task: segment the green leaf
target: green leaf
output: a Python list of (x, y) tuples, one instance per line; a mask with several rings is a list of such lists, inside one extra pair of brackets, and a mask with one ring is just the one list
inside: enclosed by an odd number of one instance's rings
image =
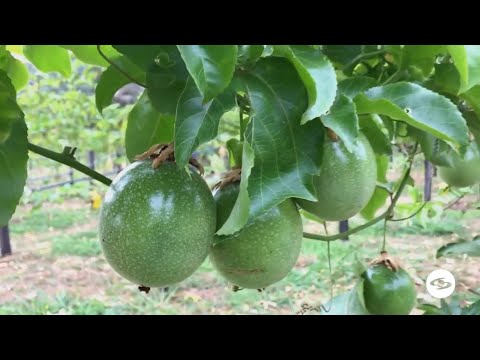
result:
[[(254, 219), (263, 214), (286, 199), (292, 197), (314, 200), (313, 175), (319, 172), (322, 145), (324, 132), (320, 120), (314, 120), (301, 127), (300, 119), (307, 106), (307, 98), (305, 89), (301, 80), (292, 65), (284, 58), (270, 57), (258, 61), (255, 68), (250, 72), (241, 73), (240, 79), (245, 86), (250, 99), (252, 110), (251, 118), (245, 133), (245, 139), (251, 146), (255, 154), (254, 166), (248, 181), (248, 195), (250, 199), (250, 218)], [(229, 219), (233, 225), (228, 229), (241, 229), (245, 223), (244, 218), (237, 218), (233, 211)], [(247, 164), (242, 163), (242, 175)], [(239, 209), (239, 213), (244, 214), (245, 209)], [(240, 188), (241, 197), (245, 195)]]
[(237, 45), (177, 45), (183, 60), (190, 74), (203, 97), (203, 101), (205, 104), (223, 92), (231, 82), (235, 68), (237, 57)]
[(132, 82), (132, 80), (130, 79), (117, 69), (118, 66), (121, 69), (131, 77), (139, 82), (143, 82), (145, 79), (145, 72), (130, 61), (125, 57), (123, 56), (115, 60), (116, 67), (111, 65), (101, 74), (95, 90), (95, 99), (97, 108), (101, 114), (104, 109), (112, 104), (113, 97), (118, 90), (124, 86)]
[(0, 70), (4, 70), (11, 81), (16, 91), (18, 91), (25, 86), (28, 82), (29, 77), (29, 73), (24, 63), (12, 56), (10, 52), (6, 50), (6, 46), (0, 46)]
[(465, 254), (469, 256), (480, 256), (480, 239), (469, 241), (462, 241), (450, 243), (443, 246), (437, 250), (436, 258), (449, 256), (454, 255), (461, 255)]
[(39, 70), (43, 72), (58, 72), (65, 77), (69, 77), (71, 73), (71, 66), (69, 52), (65, 49), (56, 45), (24, 45), (23, 52), (26, 58)]
[(402, 68), (409, 69), (416, 68), (420, 71), (424, 78), (429, 76), (433, 72), (436, 56), (445, 51), (445, 45), (405, 45), (402, 50)]
[(377, 114), (361, 115), (359, 121), (361, 130), (365, 135), (369, 141), (375, 153), (380, 154), (391, 155), (392, 153), (391, 143), (389, 138), (388, 131), (385, 127), (383, 123), (381, 118)]
[[(377, 211), (384, 206), (385, 203), (389, 196), (388, 192), (385, 188), (377, 186), (374, 192), (367, 205), (361, 210), (361, 214), (365, 219), (370, 220), (374, 218)], [(389, 157), (384, 155), (376, 155), (377, 169), (377, 183), (386, 184), (387, 180), (386, 176), (389, 164)]]
[(409, 134), (418, 140), (424, 154), (426, 160), (428, 160), (434, 164), (438, 166), (452, 166), (453, 164), (455, 152), (447, 143), (430, 134), (420, 130), (413, 128), (409, 128)]
[(342, 81), (338, 85), (338, 92), (352, 99), (356, 97), (360, 93), (362, 93), (371, 88), (377, 85), (377, 81), (373, 78), (362, 76), (358, 76), (354, 77), (348, 78)]
[(248, 142), (244, 141), (243, 143), (242, 164), (242, 168), (240, 186), (240, 191), (237, 199), (235, 203), (230, 216), (221, 228), (215, 233), (220, 236), (232, 234), (238, 231), (248, 222), (249, 216), (249, 211), (251, 203), (248, 190), (249, 180), (254, 163), (254, 151)]
[(16, 92), (13, 86), (11, 81), (6, 73), (2, 70), (0, 70), (0, 144), (5, 142), (10, 137), (12, 126), (15, 122), (21, 120), (24, 116), (22, 111), (18, 105), (16, 101)]
[(154, 109), (146, 92), (144, 92), (137, 103), (129, 113), (125, 139), (126, 151), (128, 159), (132, 162), (136, 156), (146, 151), (154, 144), (169, 143), (173, 140), (174, 128), (174, 116), (166, 115), (161, 114)]
[(346, 65), (350, 65), (344, 71), (349, 75), (353, 69), (356, 63), (354, 60), (363, 52), (363, 45), (323, 45), (323, 53), (333, 62), (344, 67), (344, 69)]
[(178, 100), (185, 88), (186, 82), (189, 74), (178, 50), (175, 45), (114, 45), (114, 48), (129, 58), (135, 64), (146, 71), (146, 84), (148, 94), (153, 105), (160, 113), (170, 114), (175, 115)]
[(188, 79), (185, 89), (179, 99), (177, 109), (175, 123), (175, 158), (177, 163), (181, 168), (188, 164), (191, 154), (198, 146), (211, 140), (217, 136), (219, 121), (223, 114), (232, 109), (235, 105), (235, 92), (231, 90), (227, 91), (205, 104), (203, 104), (203, 97), (196, 86), (192, 79)]
[(460, 75), (461, 83), (460, 94), (467, 91), (474, 86), (480, 83), (480, 45), (448, 45), (448, 50)]
[(340, 94), (327, 114), (322, 116), (321, 119), (322, 123), (327, 127), (333, 130), (340, 138), (344, 142), (345, 146), (349, 152), (353, 152), (359, 132), (359, 120), (356, 112), (355, 105), (351, 99), (342, 94)]
[(461, 97), (470, 105), (477, 115), (478, 116), (480, 117), (480, 85), (476, 85), (478, 86), (473, 87), (468, 91), (462, 94)]
[(166, 67), (173, 66), (178, 59), (172, 58), (170, 53), (175, 49), (175, 45), (113, 45), (113, 48), (128, 58), (132, 62), (146, 72), (150, 70), (153, 65), (158, 65)]
[(326, 113), (334, 103), (337, 89), (337, 84), (335, 71), (328, 58), (323, 55), (321, 51), (310, 46), (303, 45), (303, 46), (298, 45), (292, 46), (283, 45), (275, 47), (275, 52), (287, 58), (293, 64), (301, 78), (306, 88), (308, 95), (309, 106), (302, 117), (301, 123), (303, 124)]
[(359, 283), (352, 289), (342, 294), (336, 296), (325, 307), (328, 311), (329, 307), (330, 309), (329, 313), (322, 309), (321, 314), (324, 315), (370, 315), (364, 306), (364, 302), (361, 297), (363, 292), (363, 281), (359, 281)]
[(468, 306), (463, 308), (462, 311), (462, 315), (480, 315), (480, 300), (477, 301)]
[[(4, 72), (0, 70), (0, 127), (7, 116), (10, 122), (10, 135), (6, 141), (0, 143), (0, 227), (6, 226), (14, 212), (23, 192), (27, 176), (28, 147), (27, 134), (27, 127), (25, 123), (23, 115), (15, 100), (15, 91), (10, 81)], [(5, 101), (6, 98), (14, 101)]]
[(253, 64), (260, 59), (265, 49), (265, 45), (240, 45), (238, 49), (237, 59), (238, 63), (244, 65), (249, 66)]
[(376, 113), (381, 115), (385, 115), (395, 120), (401, 120), (412, 126), (430, 133), (435, 136), (441, 139), (452, 142), (457, 145), (464, 145), (468, 143), (468, 131), (465, 120), (455, 105), (448, 99), (434, 92), (413, 83), (400, 82), (392, 84), (372, 88), (363, 94), (359, 94), (355, 98), (358, 114)]
[(457, 95), (459, 91), (461, 84), (460, 76), (457, 70), (453, 64), (449, 63), (444, 63), (440, 64), (435, 64), (435, 72), (432, 80), (433, 80), (432, 90), (438, 92), (445, 93), (453, 95)]
[[(97, 45), (62, 45), (62, 47), (66, 49), (71, 51), (79, 60), (87, 64), (96, 65), (104, 67), (108, 67), (110, 65), (99, 53), (97, 49)], [(105, 55), (109, 59), (113, 61), (121, 55), (110, 45), (102, 45), (101, 50)]]
[[(238, 140), (238, 139), (233, 138), (229, 140), (228, 140), (226, 144), (229, 154), (229, 161), (230, 167), (239, 166), (241, 167), (242, 163), (243, 149), (243, 142)], [(252, 158), (252, 167), (253, 165), (253, 156)]]

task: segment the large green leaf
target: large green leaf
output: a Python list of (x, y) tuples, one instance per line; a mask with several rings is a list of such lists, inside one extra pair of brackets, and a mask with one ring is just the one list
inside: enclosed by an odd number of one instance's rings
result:
[(215, 138), (217, 134), (220, 119), (224, 113), (232, 109), (235, 105), (235, 92), (231, 90), (227, 91), (205, 104), (203, 102), (203, 97), (192, 79), (189, 79), (184, 91), (179, 99), (177, 109), (175, 121), (175, 158), (177, 163), (181, 168), (188, 164), (192, 152), (200, 145)]
[(38, 69), (43, 72), (58, 72), (65, 77), (69, 77), (71, 73), (71, 67), (70, 56), (67, 50), (57, 45), (24, 45), (23, 52), (26, 58)]
[(218, 236), (233, 234), (242, 228), (247, 222), (249, 218), (250, 201), (248, 189), (249, 179), (254, 163), (254, 151), (248, 142), (244, 141), (243, 143), (242, 162), (242, 169), (239, 194), (233, 208), (230, 216), (220, 229), (216, 232)]
[[(276, 53), (285, 57), (294, 65), (306, 88), (308, 95), (309, 105), (302, 117), (301, 123), (303, 124), (326, 113), (333, 104), (336, 96), (337, 84), (335, 71), (328, 58), (324, 56), (320, 50), (306, 45), (299, 45), (291, 46), (283, 45), (274, 47)], [(345, 105), (345, 100), (340, 100), (342, 103), (341, 107)]]
[(480, 238), (470, 241), (462, 241), (450, 243), (443, 246), (437, 250), (436, 258), (449, 256), (454, 255), (461, 255), (465, 254), (469, 256), (473, 256), (475, 257), (480, 256)]
[(177, 45), (183, 60), (188, 70), (203, 98), (203, 103), (207, 103), (225, 90), (232, 79), (235, 68), (237, 57), (237, 45)]
[(480, 45), (448, 45), (448, 50), (460, 75), (461, 83), (460, 94), (467, 91), (474, 86), (480, 83)]
[[(361, 214), (365, 219), (370, 220), (374, 218), (377, 211), (384, 206), (387, 199), (388, 199), (389, 195), (388, 191), (383, 187), (377, 186), (372, 196), (366, 206), (361, 210)], [(389, 164), (389, 157), (385, 155), (376, 155), (377, 169), (377, 182), (384, 185), (388, 182), (386, 176)]]
[(352, 99), (360, 93), (364, 92), (369, 89), (377, 85), (377, 81), (373, 78), (362, 76), (357, 76), (353, 77), (340, 81), (338, 85), (338, 92)]
[(356, 111), (354, 102), (349, 98), (341, 93), (335, 101), (328, 114), (321, 116), (321, 120), (324, 125), (332, 130), (340, 137), (348, 151), (353, 152), (359, 132), (359, 120)]
[[(62, 47), (66, 49), (71, 51), (79, 60), (87, 64), (96, 65), (104, 67), (108, 67), (109, 63), (100, 55), (97, 49), (97, 45), (62, 45)], [(101, 50), (108, 59), (113, 60), (119, 57), (121, 55), (110, 45), (102, 45)]]
[(381, 115), (385, 115), (395, 120), (401, 120), (412, 126), (430, 133), (439, 138), (453, 143), (457, 145), (465, 145), (468, 141), (468, 131), (465, 120), (455, 105), (448, 99), (438, 94), (419, 85), (405, 82), (400, 82), (392, 84), (371, 88), (367, 92), (358, 94), (355, 98), (358, 114), (376, 113)]
[(22, 111), (18, 105), (16, 101), (16, 92), (9, 77), (7, 76), (6, 71), (0, 70), (0, 143), (5, 142), (9, 137), (11, 133), (12, 125), (17, 121), (21, 120), (24, 116)]
[(140, 154), (146, 151), (154, 144), (170, 143), (173, 139), (174, 129), (174, 116), (161, 114), (155, 110), (146, 92), (144, 93), (130, 112), (128, 118), (125, 141), (127, 157), (132, 162), (135, 156)]
[(4, 142), (0, 141), (0, 227), (5, 226), (10, 220), (23, 193), (27, 175), (28, 148), (27, 133), (27, 127), (24, 120), (22, 112), (16, 103), (15, 95), (15, 91), (10, 81), (4, 72), (0, 70), (0, 127), (6, 116), (10, 122), (9, 129), (10, 136)]
[[(251, 146), (255, 155), (254, 166), (248, 181), (248, 195), (250, 199), (250, 217), (253, 219), (263, 214), (286, 199), (292, 197), (314, 200), (313, 175), (318, 173), (321, 159), (321, 147), (323, 139), (323, 128), (319, 120), (314, 120), (301, 127), (300, 119), (307, 106), (307, 98), (304, 86), (294, 67), (286, 60), (282, 58), (270, 57), (258, 61), (255, 68), (250, 72), (245, 72), (240, 75), (240, 79), (245, 86), (250, 99), (252, 110), (251, 118), (245, 133), (245, 139)], [(233, 228), (240, 229), (245, 223), (232, 212)], [(243, 197), (242, 188), (240, 192)]]
[(101, 114), (105, 108), (112, 104), (113, 97), (118, 90), (124, 86), (132, 82), (132, 80), (130, 79), (117, 69), (117, 67), (121, 69), (131, 77), (137, 81), (142, 82), (145, 80), (145, 72), (123, 56), (115, 60), (115, 66), (111, 65), (101, 74), (95, 90), (95, 99), (97, 108)]

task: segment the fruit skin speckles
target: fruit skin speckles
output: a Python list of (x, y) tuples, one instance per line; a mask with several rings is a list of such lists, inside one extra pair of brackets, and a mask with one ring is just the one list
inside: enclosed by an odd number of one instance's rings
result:
[(314, 178), (314, 184), (317, 195), (318, 201), (314, 202), (302, 199), (295, 199), (298, 205), (305, 210), (312, 213), (326, 221), (338, 221), (345, 220), (355, 215), (365, 207), (372, 196), (376, 186), (377, 170), (375, 154), (367, 138), (361, 132), (353, 153), (349, 152), (341, 141), (335, 142), (326, 137), (323, 147), (323, 156), (320, 174)]
[[(302, 222), (300, 215), (293, 201), (288, 199), (271, 210), (266, 214), (253, 222), (249, 222), (241, 231), (233, 235), (225, 237), (217, 237), (210, 253), (210, 259), (216, 270), (227, 280), (239, 288), (262, 289), (284, 278), (294, 266), (300, 253), (303, 235)], [(220, 228), (229, 216), (234, 205), (239, 192), (239, 183), (234, 183), (226, 186), (215, 193), (215, 199), (217, 203), (217, 214), (218, 224), (216, 228)]]
[(147, 287), (162, 287), (180, 282), (192, 274), (205, 261), (213, 241), (216, 225), (216, 211), (215, 202), (208, 186), (201, 176), (191, 169), (191, 178), (184, 169), (180, 169), (174, 162), (166, 162), (154, 171), (151, 160), (133, 162), (115, 178), (105, 197), (100, 216), (99, 236), (103, 253), (108, 263), (122, 276), (132, 282)]

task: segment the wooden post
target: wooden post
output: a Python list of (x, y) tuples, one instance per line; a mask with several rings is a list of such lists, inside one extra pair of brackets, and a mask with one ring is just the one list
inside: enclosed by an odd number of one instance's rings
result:
[[(339, 232), (342, 233), (343, 233), (349, 230), (349, 226), (348, 219), (339, 222)], [(347, 236), (341, 238), (342, 240), (347, 241), (349, 240), (349, 237)]]
[(10, 241), (9, 231), (8, 224), (0, 229), (0, 252), (2, 257), (7, 255), (11, 255), (12, 253)]

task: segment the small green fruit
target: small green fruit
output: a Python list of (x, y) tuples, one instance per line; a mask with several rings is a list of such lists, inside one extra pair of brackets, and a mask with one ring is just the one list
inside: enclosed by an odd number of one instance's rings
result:
[(438, 167), (439, 177), (449, 185), (453, 187), (468, 187), (476, 184), (480, 182), (480, 158), (477, 147), (474, 145), (470, 145), (467, 150), (463, 159), (457, 155), (455, 158), (451, 167)]
[(408, 315), (414, 307), (416, 302), (416, 290), (414, 282), (410, 276), (404, 269), (400, 268), (396, 271), (391, 270), (383, 264), (378, 264), (370, 267), (362, 274), (364, 281), (364, 289), (363, 289), (366, 309), (372, 314), (379, 315)]
[(100, 216), (100, 237), (102, 250), (108, 263), (121, 275), (134, 283), (148, 287), (162, 287), (180, 282), (192, 274), (203, 262), (207, 256), (214, 237), (216, 222), (216, 211), (214, 199), (208, 186), (200, 175), (194, 171), (189, 174), (172, 162), (163, 163), (159, 168), (153, 170), (151, 161), (140, 161), (131, 164), (115, 178), (105, 196)]
[[(295, 264), (300, 253), (303, 234), (301, 217), (293, 201), (288, 199), (264, 215), (249, 223), (239, 232), (233, 235), (216, 239), (209, 256), (212, 263), (218, 272), (231, 283), (241, 288), (261, 289), (281, 280), (288, 274)], [(234, 183), (216, 191), (215, 198), (217, 205), (217, 217), (218, 221), (217, 228), (221, 227), (229, 217), (239, 193), (239, 183)]]
[(365, 207), (372, 196), (376, 186), (377, 172), (375, 155), (370, 144), (364, 135), (360, 134), (357, 144), (352, 153), (348, 151), (342, 141), (333, 141), (328, 138), (324, 141), (323, 156), (320, 175), (314, 178), (314, 184), (317, 195), (318, 201), (314, 202), (302, 199), (295, 199), (300, 207), (326, 221), (338, 221), (345, 220), (355, 215)]

